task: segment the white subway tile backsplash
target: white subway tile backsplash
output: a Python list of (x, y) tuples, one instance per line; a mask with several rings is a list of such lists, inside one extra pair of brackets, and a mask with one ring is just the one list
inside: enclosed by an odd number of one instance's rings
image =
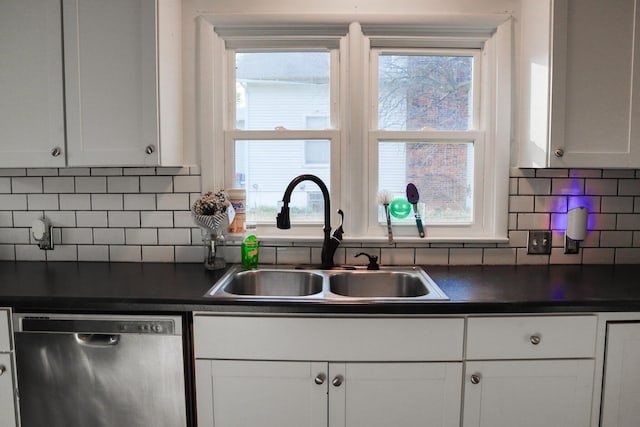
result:
[(59, 210), (59, 198), (57, 194), (27, 194), (27, 198), (28, 210)]
[(169, 193), (173, 191), (173, 178), (170, 176), (152, 176), (146, 177), (144, 176), (140, 178), (140, 191), (143, 193)]
[(106, 177), (76, 177), (75, 179), (76, 193), (106, 193)]
[(445, 265), (449, 263), (449, 250), (445, 248), (415, 248), (415, 263), (419, 265)]
[(14, 245), (8, 245), (0, 244), (0, 260), (7, 261), (11, 261), (15, 260), (15, 249)]
[(15, 253), (17, 261), (46, 261), (46, 251), (42, 250), (36, 245), (26, 245), (20, 244), (15, 246)]
[(125, 229), (121, 228), (93, 228), (93, 238), (94, 244), (99, 245), (125, 245)]
[(142, 246), (142, 262), (175, 262), (174, 251), (174, 246)]
[(59, 199), (61, 209), (74, 211), (79, 210), (91, 210), (91, 199), (89, 194), (60, 194)]
[(0, 227), (12, 227), (14, 226), (13, 221), (13, 213), (10, 211), (0, 211)]
[(27, 174), (26, 169), (22, 168), (0, 168), (0, 176), (10, 177), (13, 176), (26, 176)]
[(44, 177), (43, 180), (43, 188), (45, 193), (75, 193), (75, 181), (74, 177)]
[(190, 209), (189, 200), (189, 194), (183, 193), (178, 193), (176, 194), (170, 193), (166, 194), (157, 194), (157, 210), (168, 210), (177, 211), (186, 210)]
[(91, 205), (93, 210), (122, 211), (123, 209), (123, 194), (91, 194)]
[(124, 194), (124, 210), (156, 210), (156, 198), (155, 194)]
[(29, 228), (8, 228), (4, 227), (0, 229), (0, 244), (12, 244), (29, 243)]
[(111, 262), (141, 262), (141, 247), (136, 245), (113, 245), (109, 247), (109, 257)]
[(93, 232), (92, 228), (61, 228), (61, 240), (63, 244), (93, 244)]
[(140, 212), (142, 227), (173, 227), (173, 213), (166, 211), (152, 211), (148, 212)]
[(58, 175), (61, 176), (69, 176), (73, 177), (82, 176), (89, 176), (90, 174), (90, 168), (74, 167), (70, 168), (63, 168), (59, 169), (59, 171)]
[(77, 261), (78, 257), (78, 249), (77, 245), (69, 244), (62, 244), (60, 245), (56, 245), (53, 250), (46, 251), (46, 257), (47, 261)]
[(162, 228), (158, 230), (158, 243), (161, 245), (187, 245), (191, 244), (191, 229), (169, 228)]
[(27, 169), (27, 175), (30, 176), (57, 176), (58, 174), (58, 169), (56, 168), (30, 168), (32, 169)]
[(40, 177), (16, 177), (11, 179), (12, 193), (16, 194), (21, 193), (43, 193), (43, 179)]
[(617, 195), (617, 179), (585, 179), (585, 194), (594, 195), (600, 195), (604, 196), (611, 195)]
[(133, 228), (125, 230), (125, 239), (127, 245), (154, 245), (158, 243), (158, 233), (157, 229), (153, 228)]
[(43, 214), (43, 211), (13, 211), (13, 227), (31, 227), (34, 220), (42, 218)]
[(50, 222), (54, 227), (76, 227), (77, 224), (76, 219), (76, 213), (73, 211), (45, 211), (44, 215)]
[(91, 168), (91, 175), (94, 176), (122, 176), (123, 174), (123, 168), (101, 167), (93, 167), (95, 168)]
[(201, 180), (200, 176), (173, 176), (174, 188), (173, 192), (180, 193), (201, 193)]
[(22, 194), (0, 194), (0, 210), (27, 210), (27, 196)]
[[(175, 261), (178, 263), (197, 263), (204, 262), (204, 251), (202, 247), (194, 246), (175, 246)], [(225, 259), (227, 262), (231, 262), (229, 258), (225, 255)], [(262, 258), (262, 248), (260, 255), (260, 258)]]
[(105, 245), (93, 245), (91, 246), (84, 246), (78, 249), (78, 261), (97, 262), (109, 262), (109, 247)]
[(633, 240), (633, 231), (602, 231), (600, 234), (600, 247), (631, 247)]
[(109, 227), (128, 227), (135, 228), (140, 227), (140, 213), (136, 211), (108, 211), (108, 221)]
[(76, 214), (77, 227), (108, 227), (107, 212), (103, 211), (77, 211)]
[(11, 178), (4, 177), (0, 177), (0, 193), (2, 193), (6, 194), (11, 193)]
[(117, 176), (108, 176), (107, 179), (107, 193), (140, 193), (140, 178), (137, 176), (134, 177), (130, 176), (123, 177)]
[[(203, 262), (201, 231), (193, 222), (189, 208), (202, 193), (198, 165), (180, 168), (124, 168), (0, 169), (0, 259), (39, 260), (154, 262)], [(640, 248), (640, 174), (627, 170), (565, 169), (512, 169), (510, 180), (509, 243), (455, 243), (403, 242), (390, 246), (385, 243), (363, 245), (358, 241), (343, 242), (334, 259), (341, 264), (365, 264), (366, 260), (353, 258), (354, 254), (362, 251), (377, 254), (384, 265), (404, 265), (552, 264), (563, 263), (605, 264), (636, 262)], [(260, 264), (300, 264), (319, 263), (321, 242), (314, 240), (291, 242), (277, 241), (262, 243)], [(589, 231), (578, 255), (565, 255), (562, 250), (567, 209), (585, 205), (589, 210)], [(32, 220), (45, 214), (54, 227), (55, 251), (41, 251), (31, 241), (29, 230)], [(534, 256), (526, 253), (527, 231), (534, 229), (552, 229), (552, 255)], [(240, 251), (237, 239), (230, 235), (224, 252), (228, 262), (240, 262)]]

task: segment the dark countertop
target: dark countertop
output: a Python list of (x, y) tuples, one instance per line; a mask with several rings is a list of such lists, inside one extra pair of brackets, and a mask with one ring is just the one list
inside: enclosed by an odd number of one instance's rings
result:
[(447, 302), (385, 303), (306, 303), (222, 302), (202, 297), (223, 273), (207, 271), (199, 264), (113, 263), (67, 262), (0, 262), (0, 306), (13, 307), (16, 311), (113, 312), (171, 312), (180, 313), (198, 310), (223, 311), (367, 314), (493, 313), (526, 312), (635, 311), (640, 311), (640, 266), (632, 265), (608, 266), (425, 266), (425, 270), (450, 298)]

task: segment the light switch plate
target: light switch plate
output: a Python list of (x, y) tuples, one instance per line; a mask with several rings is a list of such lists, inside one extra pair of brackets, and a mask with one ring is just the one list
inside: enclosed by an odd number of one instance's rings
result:
[(551, 252), (551, 231), (547, 230), (529, 230), (528, 234), (527, 253), (537, 255), (549, 255)]

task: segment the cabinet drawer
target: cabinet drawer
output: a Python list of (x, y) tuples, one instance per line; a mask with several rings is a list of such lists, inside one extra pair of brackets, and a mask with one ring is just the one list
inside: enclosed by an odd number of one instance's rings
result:
[(11, 313), (10, 309), (6, 308), (0, 308), (0, 352), (7, 352), (12, 350), (11, 327), (10, 319), (11, 317)]
[(194, 350), (196, 358), (261, 360), (378, 361), (457, 361), (462, 359), (464, 318), (416, 318), (412, 319), (388, 318), (317, 318), (195, 315), (194, 320)]
[(467, 359), (520, 359), (565, 358), (594, 358), (597, 320), (596, 316), (514, 316), (512, 317), (474, 317), (468, 319), (467, 330)]

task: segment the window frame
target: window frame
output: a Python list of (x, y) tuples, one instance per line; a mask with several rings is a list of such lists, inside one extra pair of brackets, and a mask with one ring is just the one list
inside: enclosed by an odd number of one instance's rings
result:
[[(511, 129), (511, 46), (513, 35), (511, 17), (497, 14), (495, 19), (478, 18), (481, 25), (476, 25), (473, 17), (462, 23), (458, 19), (452, 27), (440, 19), (433, 25), (407, 25), (395, 16), (391, 24), (331, 22), (329, 26), (318, 18), (306, 16), (299, 19), (304, 25), (267, 26), (267, 30), (259, 26), (260, 18), (254, 17), (228, 31), (223, 24), (222, 32), (217, 30), (215, 16), (199, 20), (198, 36), (201, 41), (198, 48), (198, 90), (205, 93), (198, 101), (199, 136), (203, 159), (212, 159), (211, 165), (202, 162), (203, 188), (226, 188), (233, 182), (233, 151), (228, 148), (234, 139), (327, 139), (331, 141), (331, 207), (334, 212), (340, 206), (345, 212), (345, 239), (363, 242), (381, 242), (386, 240), (386, 226), (378, 224), (375, 206), (376, 194), (372, 191), (371, 178), (377, 176), (377, 146), (374, 151), (371, 137), (388, 138), (381, 131), (371, 129), (369, 54), (373, 47), (418, 47), (482, 47), (482, 97), (479, 101), (481, 114), (477, 131), (484, 132), (480, 147), (485, 161), (474, 197), (483, 199), (482, 216), (473, 227), (453, 227), (435, 233), (436, 227), (427, 227), (427, 237), (401, 236), (401, 228), (393, 227), (397, 242), (508, 242), (508, 199)], [(251, 37), (259, 48), (272, 49), (276, 46), (321, 46), (328, 39), (337, 49), (339, 82), (332, 100), (338, 110), (331, 118), (333, 128), (319, 135), (316, 131), (239, 131), (229, 116), (229, 94), (236, 91), (227, 84), (236, 80), (228, 77), (230, 71), (225, 59), (230, 41), (251, 47)], [(294, 224), (291, 230), (277, 230), (274, 226), (259, 226), (258, 232), (264, 239), (278, 241), (316, 241), (322, 238), (317, 225)], [(407, 136), (417, 140), (440, 139), (445, 135), (434, 133)], [(388, 139), (397, 140), (398, 134), (394, 131)], [(338, 219), (335, 214), (331, 222), (336, 227)], [(247, 27), (251, 36), (245, 36)], [(480, 150), (474, 149), (476, 157)]]

